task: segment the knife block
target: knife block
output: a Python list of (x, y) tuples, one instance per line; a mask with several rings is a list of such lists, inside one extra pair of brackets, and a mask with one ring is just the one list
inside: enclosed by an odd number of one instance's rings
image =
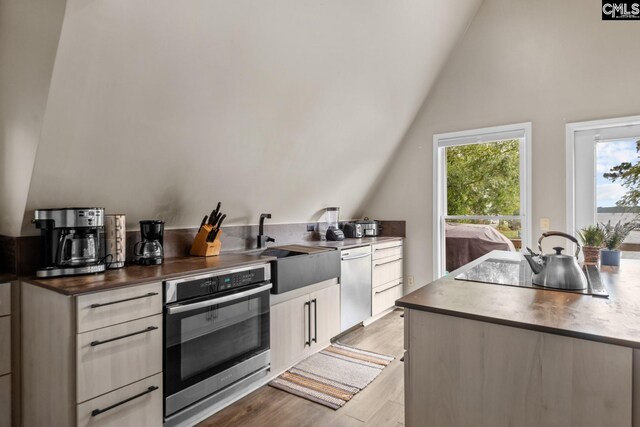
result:
[(194, 239), (190, 252), (191, 255), (196, 256), (202, 256), (206, 257), (219, 255), (221, 248), (221, 243), (220, 238), (223, 231), (218, 230), (217, 236), (213, 242), (207, 242), (207, 237), (213, 228), (210, 224), (204, 224), (200, 229)]

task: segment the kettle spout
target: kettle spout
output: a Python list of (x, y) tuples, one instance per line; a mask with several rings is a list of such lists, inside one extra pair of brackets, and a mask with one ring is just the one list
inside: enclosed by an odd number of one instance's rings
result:
[(530, 254), (531, 255), (528, 255), (524, 254), (525, 259), (526, 259), (530, 266), (534, 274), (538, 274), (544, 269), (544, 265), (541, 260), (541, 257), (537, 254), (534, 253), (534, 252), (527, 248), (529, 250)]

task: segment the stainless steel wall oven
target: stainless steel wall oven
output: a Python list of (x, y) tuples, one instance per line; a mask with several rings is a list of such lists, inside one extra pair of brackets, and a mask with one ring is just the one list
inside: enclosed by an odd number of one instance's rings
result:
[(259, 372), (264, 372), (265, 377), (270, 364), (269, 346), (270, 338), (270, 267), (268, 263), (173, 280), (165, 281), (165, 339), (164, 370), (165, 418), (170, 416), (208, 397), (208, 404), (215, 403), (215, 395), (226, 389)]

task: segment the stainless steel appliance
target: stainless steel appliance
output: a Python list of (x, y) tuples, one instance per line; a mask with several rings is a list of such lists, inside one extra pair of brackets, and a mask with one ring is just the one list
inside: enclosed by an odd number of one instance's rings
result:
[(106, 215), (105, 223), (106, 259), (107, 265), (109, 269), (115, 269), (124, 267), (126, 259), (126, 219), (125, 215), (119, 214)]
[(358, 324), (371, 316), (371, 285), (372, 281), (371, 268), (371, 248), (369, 245), (341, 251), (341, 331), (344, 331)]
[(362, 226), (361, 224), (353, 222), (349, 222), (351, 223), (345, 223), (343, 227), (343, 230), (345, 237), (350, 238), (360, 238), (364, 237)]
[(34, 222), (37, 228), (41, 230), (42, 244), (42, 268), (36, 271), (37, 277), (51, 277), (102, 272), (106, 270), (105, 259), (104, 208), (64, 208), (62, 209), (39, 209), (35, 211)]
[(164, 231), (164, 221), (158, 220), (140, 220), (141, 241), (137, 242), (134, 247), (135, 260), (137, 264), (146, 265), (155, 265), (162, 264), (164, 259), (163, 239)]
[[(575, 237), (565, 233), (556, 231), (550, 231), (542, 234), (538, 241), (539, 254), (534, 253), (531, 249), (527, 248), (529, 255), (524, 255), (530, 266), (533, 272), (532, 282), (537, 285), (547, 287), (568, 290), (582, 290), (588, 287), (587, 279), (581, 270), (578, 261), (581, 247), (578, 241)], [(542, 245), (543, 238), (554, 236), (563, 237), (575, 243), (576, 247), (575, 256), (571, 256), (562, 254), (564, 248), (560, 247), (554, 247), (555, 254), (543, 254)]]
[(366, 216), (363, 220), (356, 221), (356, 224), (358, 224), (362, 227), (363, 233), (365, 237), (375, 237), (380, 235), (381, 226), (378, 221), (373, 220), (369, 220)]
[(210, 407), (250, 383), (267, 375), (270, 364), (270, 297), (271, 283), (270, 264), (257, 265), (166, 281), (165, 286), (165, 344), (164, 367), (165, 419), (179, 418), (205, 405)]

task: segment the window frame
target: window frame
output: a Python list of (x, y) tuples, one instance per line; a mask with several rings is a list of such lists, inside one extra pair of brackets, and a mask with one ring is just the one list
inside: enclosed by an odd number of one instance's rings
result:
[[(442, 277), (445, 271), (445, 247), (444, 224), (447, 219), (516, 219), (521, 221), (522, 231), (522, 247), (530, 245), (532, 232), (531, 197), (531, 154), (532, 126), (531, 122), (520, 123), (436, 134), (433, 135), (433, 276), (434, 280)], [(446, 186), (446, 164), (445, 151), (447, 147), (495, 141), (496, 136), (499, 140), (512, 139), (520, 139), (520, 216), (483, 216), (479, 215), (467, 216), (446, 216), (447, 201)]]
[[(576, 171), (575, 163), (576, 147), (577, 140), (576, 133), (584, 131), (592, 131), (640, 125), (640, 115), (589, 121), (575, 122), (566, 124), (566, 222), (565, 231), (571, 234), (575, 234), (576, 222), (576, 179), (575, 175)], [(593, 175), (595, 180), (595, 164)]]

